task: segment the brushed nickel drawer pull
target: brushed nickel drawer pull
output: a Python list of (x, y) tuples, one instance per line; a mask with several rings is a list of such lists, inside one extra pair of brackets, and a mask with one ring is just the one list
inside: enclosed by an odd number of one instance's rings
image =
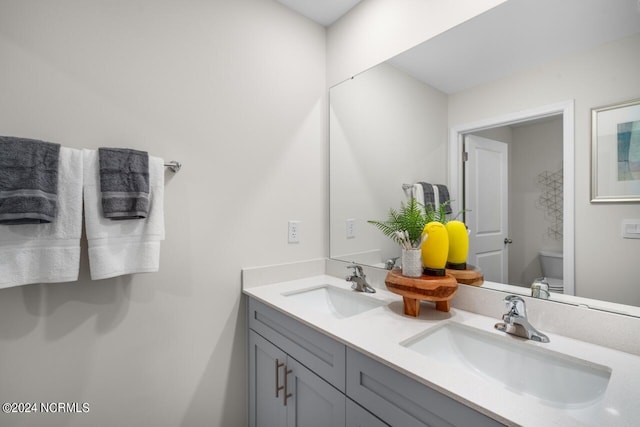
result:
[(279, 385), (279, 368), (285, 366), (285, 363), (280, 363), (278, 359), (275, 359), (275, 397), (278, 398), (279, 396), (279, 391), (284, 389), (286, 394), (286, 370), (285, 373), (285, 385), (283, 386)]
[(287, 404), (287, 399), (293, 396), (292, 395), (292, 394), (287, 392), (288, 376), (288, 374), (292, 373), (292, 370), (287, 369), (285, 365), (284, 385), (284, 391), (283, 402), (285, 407)]

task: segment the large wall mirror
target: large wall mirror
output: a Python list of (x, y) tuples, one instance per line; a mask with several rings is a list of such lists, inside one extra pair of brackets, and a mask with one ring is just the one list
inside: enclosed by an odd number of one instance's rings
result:
[[(533, 278), (543, 276), (541, 256), (551, 256), (550, 261), (560, 260), (560, 273), (555, 273), (553, 300), (637, 315), (640, 311), (640, 295), (635, 272), (640, 241), (622, 238), (620, 228), (623, 218), (640, 218), (640, 203), (591, 205), (589, 191), (591, 139), (591, 109), (640, 97), (640, 11), (637, 0), (510, 0), (493, 9), (411, 49), (330, 89), (330, 258), (382, 268), (401, 253), (399, 248), (366, 220), (387, 218), (388, 210), (411, 196), (402, 185), (423, 182), (449, 185), (454, 213), (464, 210), (465, 222), (494, 231), (498, 217), (505, 216), (507, 243), (500, 258), (474, 258), (488, 278), (486, 286), (527, 294)], [(505, 187), (492, 180), (492, 173), (468, 166), (470, 154), (494, 143), (502, 144), (505, 162)], [(496, 210), (485, 219), (475, 217), (480, 202)]]

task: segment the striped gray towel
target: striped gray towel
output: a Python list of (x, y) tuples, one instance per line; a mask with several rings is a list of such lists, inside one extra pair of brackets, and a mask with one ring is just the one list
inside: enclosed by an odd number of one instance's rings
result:
[(419, 182), (422, 186), (424, 194), (424, 204), (427, 208), (430, 204), (434, 210), (435, 209), (436, 209), (438, 204), (436, 202), (435, 197), (435, 193), (433, 189), (433, 185), (429, 183), (423, 182)]
[[(436, 184), (436, 185), (438, 189), (439, 200), (439, 204), (441, 205), (447, 202), (450, 202), (450, 197), (448, 189), (446, 185), (440, 184)], [(445, 212), (446, 214), (450, 214), (452, 213), (452, 209), (450, 203), (448, 203), (445, 208)]]
[(30, 139), (5, 136), (0, 136), (0, 224), (9, 225), (50, 223), (55, 220), (58, 209), (57, 203), (58, 195), (58, 172), (60, 144), (52, 143)]
[[(440, 205), (450, 201), (450, 197), (448, 189), (446, 185), (440, 184), (432, 184), (424, 182), (420, 182), (423, 188), (424, 194), (424, 203), (425, 207), (432, 206), (434, 210), (438, 210)], [(444, 208), (446, 214), (452, 214), (452, 209), (449, 202)], [(435, 195), (434, 186), (438, 188), (438, 200), (435, 199)]]
[(99, 171), (102, 207), (104, 217), (115, 220), (134, 219), (142, 219), (147, 217), (149, 213), (149, 157), (147, 152), (130, 149), (108, 148), (99, 148)]

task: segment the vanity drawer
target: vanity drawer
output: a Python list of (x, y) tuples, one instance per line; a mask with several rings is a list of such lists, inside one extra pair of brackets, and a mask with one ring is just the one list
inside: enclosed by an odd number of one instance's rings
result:
[(345, 392), (345, 372), (346, 358), (344, 345), (274, 309), (252, 298), (249, 298), (249, 327), (271, 342), (312, 371), (341, 391)]
[(504, 425), (394, 370), (389, 367), (349, 348), (347, 354), (346, 387), (348, 396), (385, 422), (393, 426), (412, 427), (491, 426), (501, 426)]
[(379, 419), (350, 399), (346, 397), (346, 425), (349, 427), (391, 427)]

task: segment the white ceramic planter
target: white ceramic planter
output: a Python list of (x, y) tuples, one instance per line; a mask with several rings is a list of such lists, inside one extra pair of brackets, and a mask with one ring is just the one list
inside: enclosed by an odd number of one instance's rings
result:
[(402, 275), (410, 277), (421, 277), (423, 268), (422, 263), (421, 248), (414, 249), (402, 249)]

